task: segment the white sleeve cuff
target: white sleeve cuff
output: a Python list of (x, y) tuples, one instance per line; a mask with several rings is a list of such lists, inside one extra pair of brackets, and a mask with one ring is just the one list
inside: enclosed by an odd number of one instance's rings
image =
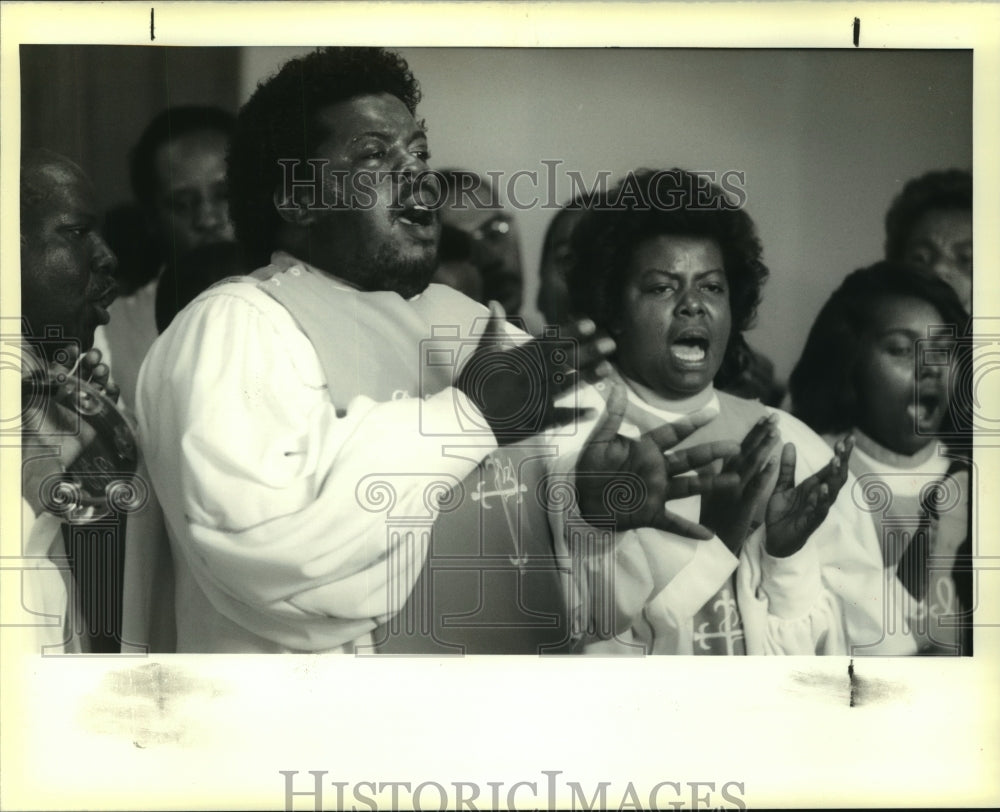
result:
[(36, 520), (36, 516), (32, 507), (28, 501), (22, 496), (21, 502), (22, 514), (22, 533), (26, 538), (30, 533), (32, 528)]
[(761, 544), (761, 563), (762, 577), (759, 589), (766, 597), (770, 614), (781, 618), (792, 619), (807, 614), (823, 590), (818, 554), (815, 545), (808, 541), (800, 550), (786, 557), (774, 557), (767, 553), (765, 545)]
[(691, 617), (722, 587), (738, 566), (739, 561), (717, 536), (710, 540), (697, 542), (692, 560), (649, 602), (663, 607), (678, 617)]
[(447, 445), (454, 441), (473, 442), (477, 445), (496, 447), (497, 443), (489, 424), (479, 409), (467, 395), (456, 387), (448, 387), (443, 390), (423, 400), (420, 405), (420, 433), (427, 437), (438, 438), (441, 444)]

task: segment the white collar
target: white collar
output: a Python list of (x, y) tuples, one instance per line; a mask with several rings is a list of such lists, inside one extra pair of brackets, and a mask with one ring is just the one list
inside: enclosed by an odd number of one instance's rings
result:
[[(392, 291), (366, 291), (357, 285), (330, 272), (312, 265), (281, 249), (272, 252), (270, 263), (283, 271), (293, 267), (299, 267), (319, 275), (331, 281), (341, 289), (364, 293), (383, 292), (388, 294)], [(411, 302), (417, 300), (424, 292), (419, 292), (405, 301)]]
[[(938, 455), (938, 450), (940, 443), (931, 440), (914, 454), (906, 455), (893, 451), (880, 444), (856, 427), (851, 432), (855, 438), (856, 450), (873, 461), (882, 465), (887, 465), (900, 470), (910, 470), (922, 468)], [(931, 464), (931, 468), (939, 466)]]
[(684, 416), (707, 408), (717, 414), (720, 410), (719, 399), (713, 385), (709, 384), (705, 389), (688, 398), (682, 399), (669, 399), (623, 374), (619, 370), (619, 374), (626, 385), (630, 400), (638, 406), (663, 417), (666, 422), (674, 421)]

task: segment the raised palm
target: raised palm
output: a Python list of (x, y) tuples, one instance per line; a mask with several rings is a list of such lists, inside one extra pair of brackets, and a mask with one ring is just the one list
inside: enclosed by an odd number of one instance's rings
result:
[(737, 479), (731, 484), (714, 490), (702, 498), (701, 521), (721, 539), (734, 555), (738, 556), (745, 540), (755, 527), (754, 522), (760, 522), (765, 502), (770, 498), (774, 468), (773, 455), (780, 439), (776, 426), (776, 418), (773, 414), (758, 421), (746, 435), (740, 445), (739, 452), (728, 459), (722, 468), (722, 473), (733, 473)]
[(774, 557), (786, 557), (800, 550), (812, 534), (825, 519), (847, 478), (847, 463), (853, 447), (853, 438), (848, 437), (836, 444), (833, 459), (819, 471), (795, 486), (794, 479), (796, 452), (794, 444), (788, 443), (783, 447), (777, 481), (766, 508), (765, 521), (767, 528), (766, 550)]
[(666, 502), (732, 484), (735, 474), (697, 471), (740, 450), (736, 443), (725, 441), (713, 442), (669, 453), (665, 453), (714, 417), (708, 414), (695, 414), (645, 433), (639, 439), (629, 439), (618, 434), (628, 398), (623, 387), (615, 386), (608, 400), (606, 413), (595, 428), (581, 454), (576, 467), (576, 484), (581, 515), (590, 522), (611, 522), (619, 530), (643, 527), (651, 527), (698, 539), (711, 539), (714, 532), (666, 509)]

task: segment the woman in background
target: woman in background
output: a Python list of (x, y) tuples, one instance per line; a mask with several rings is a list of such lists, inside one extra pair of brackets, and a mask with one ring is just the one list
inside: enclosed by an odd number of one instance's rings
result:
[(955, 462), (940, 437), (960, 440), (958, 410), (968, 399), (952, 397), (956, 336), (962, 335), (968, 317), (954, 289), (934, 274), (901, 264), (882, 262), (850, 274), (822, 308), (790, 380), (793, 412), (834, 446), (850, 433), (857, 444), (849, 466), (859, 481), (853, 498), (870, 506), (890, 582), (902, 596), (902, 615), (892, 621), (913, 634), (922, 653), (959, 653), (958, 610), (953, 570), (958, 551), (968, 535), (969, 466), (948, 472)]
[[(834, 454), (808, 427), (784, 412), (718, 390), (741, 373), (747, 354), (743, 333), (753, 322), (767, 272), (753, 222), (713, 187), (714, 205), (705, 206), (703, 181), (682, 170), (633, 172), (597, 207), (586, 213), (574, 232), (574, 264), (568, 280), (575, 314), (589, 317), (617, 341), (612, 381), (579, 388), (575, 404), (604, 414), (591, 433), (583, 422), (573, 437), (561, 439), (556, 471), (574, 473), (580, 505), (561, 510), (556, 491), (549, 492), (556, 547), (573, 561), (570, 611), (583, 651), (617, 654), (836, 654), (869, 651), (912, 653), (912, 641), (886, 636), (882, 627), (884, 578), (878, 544), (869, 518), (838, 493), (847, 480), (851, 440), (837, 442)], [(669, 511), (688, 522), (686, 536), (663, 520), (664, 495), (673, 464), (705, 444), (729, 443), (731, 450), (722, 470), (729, 480), (706, 495), (670, 501)], [(666, 455), (644, 453), (644, 442), (684, 426), (689, 436)], [(632, 484), (637, 502), (625, 508), (609, 491)], [(589, 497), (595, 482), (605, 487), (612, 513), (600, 516), (600, 499)]]
[(588, 195), (579, 195), (554, 214), (545, 232), (539, 270), (540, 283), (536, 304), (547, 325), (562, 325), (570, 322), (570, 296), (567, 280), (573, 263), (571, 238), (576, 225), (593, 199)]

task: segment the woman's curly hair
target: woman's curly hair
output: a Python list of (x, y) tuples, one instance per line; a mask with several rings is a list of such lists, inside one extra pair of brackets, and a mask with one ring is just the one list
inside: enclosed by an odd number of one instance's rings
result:
[(885, 219), (886, 241), (885, 250), (887, 259), (897, 262), (903, 261), (907, 242), (914, 226), (929, 210), (972, 211), (973, 180), (970, 172), (957, 169), (933, 171), (907, 182), (888, 210)]
[(420, 100), (419, 86), (405, 60), (396, 53), (373, 47), (332, 47), (320, 49), (286, 63), (277, 73), (261, 83), (239, 113), (228, 156), (227, 180), (231, 214), (237, 237), (253, 267), (267, 263), (275, 247), (276, 233), (281, 221), (275, 209), (274, 194), (283, 181), (284, 167), (278, 162), (290, 160), (303, 163), (312, 156), (329, 134), (319, 120), (319, 114), (327, 106), (362, 95), (388, 93), (400, 99), (413, 115)]
[(629, 173), (616, 187), (588, 201), (588, 209), (573, 231), (572, 249), (575, 260), (568, 277), (574, 312), (591, 318), (601, 329), (610, 330), (621, 313), (622, 296), (634, 252), (642, 242), (662, 235), (710, 239), (719, 247), (728, 283), (733, 326), (722, 364), (714, 382), (722, 388), (745, 369), (750, 353), (742, 333), (754, 324), (763, 286), (770, 272), (761, 260), (762, 248), (752, 219), (715, 184), (707, 182), (707, 177), (676, 168), (668, 170), (639, 169)]
[[(887, 298), (912, 297), (927, 302), (939, 312), (944, 324), (952, 326), (957, 336), (963, 336), (968, 316), (952, 287), (928, 271), (903, 264), (884, 261), (852, 272), (822, 307), (810, 331), (802, 354), (789, 379), (789, 388), (792, 400), (792, 413), (818, 433), (830, 434), (849, 430), (860, 424), (860, 400), (856, 380), (858, 367)], [(953, 389), (949, 423), (942, 427), (944, 432), (953, 433), (956, 429), (953, 424), (967, 424), (967, 420), (954, 418), (970, 401), (970, 394)], [(968, 384), (959, 380), (959, 387)]]

